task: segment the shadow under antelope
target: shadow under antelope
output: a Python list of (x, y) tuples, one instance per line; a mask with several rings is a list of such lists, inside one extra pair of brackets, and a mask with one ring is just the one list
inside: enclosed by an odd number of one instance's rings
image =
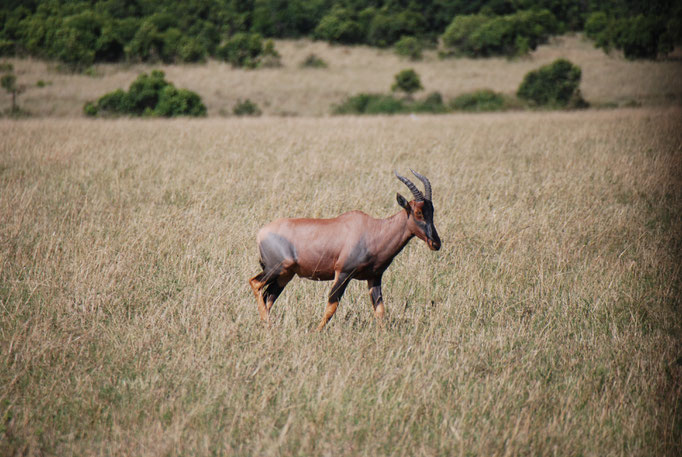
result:
[(397, 178), (407, 186), (414, 196), (414, 200), (408, 202), (401, 194), (397, 193), (397, 202), (403, 209), (387, 219), (376, 219), (360, 211), (351, 211), (332, 219), (292, 218), (278, 219), (261, 228), (257, 236), (262, 272), (248, 280), (257, 300), (261, 321), (268, 322), (270, 310), (278, 297), (294, 275), (315, 280), (334, 280), (324, 315), (316, 330), (322, 330), (334, 313), (350, 279), (367, 280), (372, 305), (377, 319), (383, 319), (385, 311), (381, 289), (382, 275), (394, 258), (415, 235), (426, 242), (431, 250), (440, 250), (441, 242), (433, 222), (434, 211), (432, 201), (431, 184), (425, 176), (410, 170), (424, 185), (424, 194), (408, 179), (395, 173)]

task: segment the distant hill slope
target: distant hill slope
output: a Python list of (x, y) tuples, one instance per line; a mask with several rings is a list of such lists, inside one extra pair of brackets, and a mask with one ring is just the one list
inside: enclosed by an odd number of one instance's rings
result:
[[(446, 100), (462, 93), (484, 88), (513, 95), (527, 72), (561, 57), (568, 59), (582, 68), (581, 90), (584, 96), (594, 107), (633, 105), (656, 106), (682, 103), (682, 60), (676, 58), (664, 61), (628, 61), (617, 53), (607, 55), (596, 49), (579, 35), (568, 35), (554, 39), (547, 45), (541, 46), (527, 58), (511, 60), (503, 58), (478, 59), (464, 58), (439, 59), (435, 51), (428, 51), (421, 62), (413, 62), (399, 57), (390, 51), (363, 46), (333, 46), (326, 43), (306, 40), (279, 40), (276, 44), (281, 54), (282, 67), (252, 70), (236, 69), (222, 62), (211, 60), (204, 64), (180, 65), (137, 65), (103, 64), (95, 65), (92, 76), (58, 72), (53, 64), (33, 59), (10, 59), (17, 73), (18, 83), (27, 88), (19, 97), (19, 105), (38, 116), (80, 117), (85, 101), (95, 100), (105, 93), (119, 88), (126, 89), (139, 74), (158, 68), (164, 71), (169, 81), (200, 94), (208, 109), (208, 116), (231, 115), (234, 105), (240, 100), (248, 98), (258, 104), (265, 115), (325, 116), (330, 114), (331, 106), (348, 96), (362, 92), (373, 93), (388, 93), (395, 74), (406, 68), (414, 68), (421, 78), (425, 90), (415, 94), (419, 97), (438, 90)], [(300, 64), (312, 53), (327, 62), (327, 68), (301, 68)], [(12, 98), (3, 91), (0, 95), (0, 110), (8, 109)]]

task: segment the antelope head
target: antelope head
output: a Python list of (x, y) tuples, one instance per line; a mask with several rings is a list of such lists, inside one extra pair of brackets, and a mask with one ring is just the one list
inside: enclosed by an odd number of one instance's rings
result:
[(432, 200), (431, 184), (426, 177), (410, 169), (410, 170), (424, 185), (424, 194), (408, 179), (395, 173), (397, 178), (407, 186), (414, 196), (414, 200), (408, 202), (400, 193), (397, 193), (397, 202), (407, 213), (408, 218), (407, 222), (407, 226), (411, 233), (424, 241), (430, 249), (435, 251), (439, 250), (442, 245), (433, 221), (434, 211)]

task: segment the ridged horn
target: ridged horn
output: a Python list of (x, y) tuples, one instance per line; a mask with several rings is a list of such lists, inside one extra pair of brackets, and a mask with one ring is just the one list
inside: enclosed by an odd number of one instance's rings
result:
[(413, 183), (408, 179), (400, 175), (395, 171), (394, 172), (396, 176), (396, 177), (408, 187), (412, 193), (416, 201), (424, 201), (424, 196)]
[(425, 189), (424, 198), (429, 201), (433, 200), (432, 199), (432, 192), (431, 185), (428, 179), (424, 176), (419, 173), (414, 171), (415, 170), (410, 169), (410, 170), (424, 185)]

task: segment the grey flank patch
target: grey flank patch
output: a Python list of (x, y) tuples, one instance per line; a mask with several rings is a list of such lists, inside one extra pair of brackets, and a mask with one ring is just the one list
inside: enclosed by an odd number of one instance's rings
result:
[(353, 271), (370, 261), (371, 256), (368, 250), (367, 245), (364, 238), (361, 238), (358, 242), (353, 248), (347, 258), (343, 267), (343, 271)]
[(259, 246), (260, 256), (264, 271), (268, 277), (278, 276), (282, 271), (282, 264), (286, 261), (291, 261), (295, 262), (297, 258), (295, 247), (290, 241), (280, 235), (273, 233), (269, 233), (261, 242)]

